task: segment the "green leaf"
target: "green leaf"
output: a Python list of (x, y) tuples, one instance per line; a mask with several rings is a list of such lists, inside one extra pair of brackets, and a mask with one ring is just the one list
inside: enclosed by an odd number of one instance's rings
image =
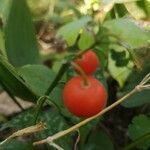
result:
[(1, 55), (0, 58), (0, 82), (2, 82), (11, 92), (13, 94), (22, 98), (23, 99), (27, 100), (34, 101), (37, 99), (37, 96), (26, 83), (25, 84), (23, 80), (22, 80), (17, 72), (14, 67), (7, 62)]
[(65, 41), (66, 39), (66, 41), (68, 45), (69, 46), (70, 46), (74, 45), (80, 32), (84, 27), (84, 25), (85, 27), (90, 20), (91, 22), (91, 18), (87, 16), (85, 17), (84, 17), (80, 19), (69, 23), (61, 27), (58, 31), (57, 36), (61, 36), (60, 37), (62, 36)]
[(63, 88), (55, 87), (53, 91), (51, 92), (50, 97), (51, 101), (55, 103), (59, 106), (60, 109), (64, 109), (63, 96)]
[(5, 46), (5, 42), (3, 33), (0, 29), (0, 54), (2, 55), (6, 58), (7, 58), (6, 53)]
[(150, 38), (150, 36), (148, 36), (148, 33), (143, 29), (139, 26), (137, 26), (134, 22), (129, 19), (126, 19), (122, 18), (120, 19), (110, 20), (105, 22), (104, 25), (107, 29), (109, 29), (110, 34), (112, 34), (116, 36), (117, 36), (118, 40), (120, 39), (124, 42), (125, 42), (132, 48), (137, 48), (142, 47), (148, 45)]
[(107, 90), (108, 88), (107, 81), (105, 76), (104, 75), (104, 71), (101, 67), (99, 68), (98, 68), (94, 74), (94, 77), (100, 81), (104, 86)]
[[(109, 52), (108, 61), (108, 69), (113, 78), (116, 79), (117, 82), (119, 83), (120, 87), (123, 87), (124, 84), (131, 72), (132, 72), (133, 64), (131, 61), (128, 61), (128, 62), (125, 66), (121, 66), (120, 68), (120, 63), (118, 67), (118, 65), (116, 65), (120, 62), (121, 62), (121, 65), (122, 65), (122, 61), (120, 61), (120, 57), (119, 60), (119, 61), (118, 63), (118, 60), (114, 60), (113, 57), (114, 59), (112, 51)], [(111, 45), (111, 49), (114, 49), (112, 50), (116, 52), (114, 53), (119, 53), (119, 55), (123, 53), (125, 53), (125, 56), (124, 54), (125, 58), (123, 60), (129, 59), (129, 55), (128, 51), (127, 51), (122, 47), (120, 47), (116, 45)], [(118, 59), (118, 57), (115, 58)]]
[(19, 150), (34, 150), (34, 149), (31, 143), (29, 144), (28, 142), (28, 144), (22, 141), (16, 140), (14, 139), (12, 140), (8, 142), (7, 142), (0, 147), (0, 150), (16, 150), (14, 149)]
[(100, 131), (97, 131), (91, 134), (86, 145), (85, 150), (114, 150), (113, 144), (111, 140), (107, 134), (102, 130), (98, 130)]
[[(142, 67), (143, 68), (142, 71), (141, 71), (134, 69), (132, 73), (129, 77), (128, 80), (128, 84), (126, 84), (122, 90), (122, 94), (119, 96), (124, 95), (130, 91), (137, 85), (138, 85), (143, 78), (150, 72), (150, 66), (149, 57), (148, 60), (147, 59)], [(140, 106), (144, 104), (149, 104), (150, 102), (150, 91), (148, 90), (144, 90), (146, 91), (142, 91), (131, 96), (132, 97), (126, 98), (128, 99), (121, 104), (121, 105), (125, 107), (130, 108)]]
[(84, 50), (89, 48), (93, 45), (95, 41), (93, 33), (85, 29), (84, 28), (82, 33), (81, 33), (79, 41), (78, 40), (78, 45), (79, 49)]
[(37, 0), (39, 1), (35, 0), (27, 0), (27, 2), (31, 12), (34, 19), (35, 20), (37, 21), (38, 20), (46, 19), (43, 17), (46, 17), (47, 12), (48, 14), (49, 9), (54, 9), (49, 6), (53, 5), (51, 6), (54, 7), (53, 1), (49, 0)]
[(5, 37), (6, 49), (9, 61), (14, 65), (17, 66), (21, 66), (27, 64), (36, 64), (41, 62), (40, 60), (37, 43), (36, 39), (35, 32), (31, 17), (30, 13), (25, 0), (13, 0), (7, 21), (7, 23), (5, 29)]
[[(56, 110), (51, 108), (52, 109), (50, 109), (46, 111), (42, 111), (39, 116), (38, 121), (42, 121), (42, 122), (46, 123), (46, 129), (40, 132), (34, 134), (35, 139), (33, 140), (40, 140), (52, 135), (62, 130), (69, 128), (69, 127), (61, 115)], [(1, 129), (0, 130), (3, 130), (9, 128), (16, 130), (19, 130), (26, 127), (33, 125), (34, 116), (33, 114), (35, 113), (35, 109), (30, 109), (21, 113), (17, 116), (13, 118), (13, 119), (2, 125)], [(66, 136), (56, 141), (56, 143), (63, 147), (66, 150), (70, 150), (71, 148), (71, 138), (70, 136)]]
[(126, 66), (128, 63), (130, 58), (126, 58), (126, 51), (123, 51), (117, 52), (113, 49), (111, 49), (111, 56), (114, 61), (115, 59), (115, 65), (118, 67)]
[[(55, 77), (55, 73), (51, 70), (45, 66), (43, 65), (26, 65), (18, 69), (18, 71), (21, 77), (22, 77), (26, 84), (30, 86), (33, 92), (37, 94), (39, 96), (43, 96), (47, 90), (50, 84), (51, 84)], [(55, 87), (53, 91), (52, 91), (50, 95), (51, 101), (54, 101), (58, 106), (62, 107), (62, 89), (58, 87)]]
[[(143, 136), (146, 134), (150, 133), (150, 117), (144, 115), (141, 115), (134, 117), (132, 121), (132, 125), (131, 123), (128, 128), (129, 136), (133, 141), (134, 141)], [(145, 140), (143, 143), (142, 143), (138, 145), (138, 148), (141, 148), (145, 150), (147, 149), (148, 150), (148, 149), (150, 146), (150, 139)]]
[(139, 6), (138, 5), (136, 2), (128, 2), (130, 3), (126, 3), (124, 4), (126, 8), (131, 15), (137, 19), (142, 19), (146, 18), (146, 14), (143, 9)]
[(115, 3), (121, 3), (130, 2), (134, 2), (139, 0), (115, 0)]
[(148, 18), (150, 17), (150, 1), (146, 0), (142, 1), (140, 1), (144, 3), (144, 9), (147, 15), (147, 19)]
[(12, 0), (1, 0), (0, 5), (0, 19), (2, 19), (2, 21), (4, 24), (5, 26), (7, 18), (9, 13), (11, 4), (12, 4)]
[(79, 129), (80, 133), (80, 134), (79, 149), (84, 149), (85, 147), (86, 142), (89, 136), (91, 131), (92, 131), (93, 127), (95, 127), (98, 122), (99, 122), (99, 118), (96, 119), (83, 126)]
[[(60, 114), (56, 111), (50, 110), (52, 111), (48, 111), (44, 113), (43, 114), (39, 120), (45, 122), (47, 125), (47, 129), (43, 131), (38, 133), (37, 135), (36, 133), (36, 137), (38, 140), (43, 139), (58, 132), (66, 129), (70, 127), (68, 125), (65, 121)], [(70, 150), (72, 146), (72, 141), (71, 143), (72, 139), (70, 135), (68, 135), (61, 138), (56, 141), (57, 145), (58, 144), (66, 150)]]
[(98, 46), (95, 48), (95, 51), (98, 57), (100, 62), (100, 66), (104, 68), (105, 67), (107, 66), (108, 60), (109, 46), (108, 44), (102, 44)]
[(117, 4), (128, 2), (132, 2), (137, 1), (139, 0), (102, 0), (102, 3), (106, 5), (107, 4), (109, 4), (113, 2), (114, 3), (119, 3)]
[(50, 70), (50, 69), (43, 65), (26, 65), (18, 69), (18, 71), (20, 75), (29, 86), (30, 84), (31, 89), (40, 96), (43, 96), (51, 83), (53, 80), (55, 76), (55, 73)]

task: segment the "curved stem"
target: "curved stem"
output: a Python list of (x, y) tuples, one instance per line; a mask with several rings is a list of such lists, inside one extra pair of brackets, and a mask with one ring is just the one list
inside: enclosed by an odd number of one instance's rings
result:
[(84, 82), (85, 87), (86, 86), (90, 83), (88, 83), (88, 78), (86, 74), (81, 67), (77, 64), (73, 62), (71, 62), (71, 64), (79, 73), (83, 78)]
[(40, 97), (37, 102), (37, 104), (35, 110), (36, 108), (35, 112), (34, 121), (33, 123), (36, 124), (41, 108), (42, 110), (43, 105), (45, 102), (47, 98), (45, 97)]
[(124, 148), (121, 150), (130, 150), (134, 148), (141, 143), (148, 139), (150, 139), (150, 132), (148, 133), (143, 136), (142, 136), (136, 140), (132, 143), (128, 145)]

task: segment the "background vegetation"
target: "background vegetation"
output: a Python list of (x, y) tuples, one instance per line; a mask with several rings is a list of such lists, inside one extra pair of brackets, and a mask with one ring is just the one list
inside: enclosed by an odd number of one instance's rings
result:
[[(0, 145), (0, 149), (5, 150), (15, 150), (52, 149), (54, 148), (47, 144), (34, 147), (32, 144), (34, 141), (41, 140), (62, 130), (66, 129), (82, 120), (74, 116), (65, 109), (62, 98), (62, 92), (64, 84), (72, 77), (76, 74), (68, 64), (76, 55), (80, 51), (90, 49), (94, 50), (99, 58), (101, 66), (97, 70), (94, 76), (104, 84), (108, 92), (108, 105), (112, 104), (118, 99), (130, 91), (142, 80), (144, 76), (150, 72), (150, 51), (149, 47), (150, 39), (150, 0), (85, 0), (83, 1), (77, 0), (1, 0), (0, 2), (0, 78), (1, 92), (6, 91), (15, 103), (21, 107), (21, 112), (7, 116), (1, 114), (0, 119), (0, 137), (1, 141), (5, 139), (15, 131), (34, 125), (34, 122), (37, 110), (42, 102), (37, 100), (46, 94), (50, 97), (42, 108), (38, 110), (38, 122), (43, 121), (46, 125), (47, 129), (23, 138), (14, 139)], [(150, 146), (150, 90), (145, 90), (130, 97), (120, 105), (103, 116), (94, 120), (80, 128), (78, 132), (74, 132), (57, 140), (56, 143), (66, 150), (77, 149), (95, 150), (136, 149), (148, 150)], [(18, 103), (18, 98), (35, 103), (38, 107), (33, 106), (27, 109), (23, 109)], [(59, 78), (53, 82), (56, 77)]]

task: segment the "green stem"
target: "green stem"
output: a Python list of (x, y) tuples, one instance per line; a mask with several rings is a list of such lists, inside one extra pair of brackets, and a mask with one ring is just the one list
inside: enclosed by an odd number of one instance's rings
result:
[(42, 110), (43, 105), (47, 98), (45, 97), (40, 98), (42, 97), (40, 97), (37, 102), (35, 114), (34, 120), (34, 124), (36, 124), (41, 108)]
[(18, 107), (23, 111), (24, 109), (14, 96), (6, 85), (1, 81), (2, 82), (0, 82), (2, 86), (9, 96)]
[(69, 65), (69, 63), (64, 63), (59, 70), (59, 71), (52, 83), (49, 87), (45, 93), (45, 95), (49, 95), (55, 87), (62, 77), (67, 69)]
[(146, 140), (150, 138), (150, 132), (148, 133), (143, 136), (142, 136), (136, 140), (132, 143), (128, 145), (124, 148), (121, 150), (130, 150), (135, 149), (135, 147)]

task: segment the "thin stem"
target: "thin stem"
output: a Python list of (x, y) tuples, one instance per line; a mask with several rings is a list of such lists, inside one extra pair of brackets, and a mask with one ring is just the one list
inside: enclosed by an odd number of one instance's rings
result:
[(111, 105), (107, 107), (99, 113), (96, 115), (92, 117), (88, 118), (73, 126), (68, 129), (67, 129), (63, 131), (61, 131), (57, 133), (52, 136), (51, 136), (46, 139), (39, 141), (33, 143), (33, 145), (37, 145), (49, 142), (49, 141), (53, 141), (62, 137), (76, 130), (80, 127), (84, 125), (94, 119), (104, 114), (121, 103), (126, 99), (137, 92), (139, 91), (135, 88), (136, 89), (134, 89), (127, 94), (123, 97)]
[(77, 53), (73, 59), (74, 60), (80, 57), (86, 52), (90, 49), (84, 49), (86, 50), (82, 50)]
[(142, 136), (136, 140), (132, 143), (128, 145), (124, 148), (121, 150), (129, 150), (133, 149), (141, 143), (150, 138), (150, 132), (148, 133), (143, 136)]
[(35, 114), (34, 120), (34, 124), (36, 124), (41, 108), (42, 110), (43, 105), (45, 102), (47, 98), (45, 97), (40, 97), (37, 102)]
[(11, 97), (14, 102), (21, 110), (22, 111), (26, 110), (22, 107), (22, 106), (12, 94), (7, 91), (7, 94)]
[(79, 73), (83, 78), (84, 82), (84, 84), (86, 87), (89, 83), (88, 82), (88, 78), (86, 74), (80, 66), (73, 62), (71, 62), (71, 64)]
[(59, 70), (59, 71), (52, 83), (49, 87), (45, 93), (45, 95), (49, 95), (55, 87), (64, 74), (67, 69), (69, 65), (69, 63), (67, 62), (63, 64)]
[(53, 142), (49, 144), (58, 150), (65, 150), (63, 148), (56, 144), (57, 143), (55, 143)]
[(8, 87), (3, 84), (3, 82), (1, 82), (1, 84), (9, 96), (18, 107), (23, 111), (24, 109), (14, 96), (11, 92)]

